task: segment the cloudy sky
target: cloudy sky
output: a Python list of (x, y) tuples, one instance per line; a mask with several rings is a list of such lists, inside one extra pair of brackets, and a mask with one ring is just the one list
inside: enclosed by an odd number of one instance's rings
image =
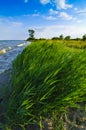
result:
[(28, 29), (34, 29), (35, 31), (35, 37), (38, 38), (51, 38), (55, 36), (59, 36), (61, 34), (65, 35), (63, 36), (69, 35), (72, 37), (82, 37), (83, 34), (86, 34), (86, 0), (0, 0), (0, 40), (22, 39), (26, 39), (28, 36)]

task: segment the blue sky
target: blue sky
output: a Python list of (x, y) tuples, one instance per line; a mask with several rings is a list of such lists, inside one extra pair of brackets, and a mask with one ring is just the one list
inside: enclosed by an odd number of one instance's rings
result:
[(42, 37), (45, 38), (51, 38), (55, 36), (59, 36), (61, 34), (65, 35), (63, 36), (69, 35), (72, 37), (82, 37), (86, 32), (86, 0), (0, 0), (0, 40), (5, 39), (5, 40), (14, 39), (26, 39), (28, 36), (28, 29), (34, 29), (35, 31), (35, 37), (38, 38)]

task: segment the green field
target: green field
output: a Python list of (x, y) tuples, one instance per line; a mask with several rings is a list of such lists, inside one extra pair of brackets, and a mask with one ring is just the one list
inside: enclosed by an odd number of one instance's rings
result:
[(31, 124), (35, 124), (39, 125), (41, 130), (42, 130), (42, 128), (43, 120), (50, 119), (48, 118), (52, 119), (53, 129), (56, 130), (64, 130), (64, 118), (65, 114), (67, 114), (69, 109), (71, 108), (75, 108), (80, 109), (80, 105), (79, 104), (83, 102), (86, 102), (86, 52), (85, 47), (86, 49), (86, 45), (85, 41), (82, 42), (78, 41), (50, 40), (39, 40), (32, 43), (24, 49), (24, 50), (13, 62), (13, 66), (12, 87), (12, 92), (10, 96), (9, 101), (7, 108), (8, 110), (6, 114), (7, 120), (8, 120), (8, 124), (7, 124), (10, 128), (17, 125), (21, 126), (24, 130), (24, 126)]

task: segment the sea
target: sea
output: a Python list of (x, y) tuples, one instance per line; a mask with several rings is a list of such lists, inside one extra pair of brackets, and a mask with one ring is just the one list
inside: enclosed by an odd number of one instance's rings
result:
[(7, 70), (12, 67), (12, 62), (17, 56), (19, 54), (23, 51), (24, 48), (30, 44), (31, 43), (23, 40), (0, 40), (0, 73), (5, 72), (3, 71)]

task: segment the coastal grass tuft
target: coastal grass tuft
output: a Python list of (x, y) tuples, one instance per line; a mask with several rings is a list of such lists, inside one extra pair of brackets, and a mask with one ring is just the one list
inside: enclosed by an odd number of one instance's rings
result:
[[(58, 126), (58, 130), (63, 129), (63, 115), (67, 112), (69, 108), (79, 108), (79, 103), (86, 101), (86, 50), (84, 49), (79, 49), (69, 48), (63, 43), (58, 43), (55, 41), (49, 40), (45, 40), (43, 41), (39, 41), (31, 43), (30, 45), (26, 47), (22, 53), (18, 55), (16, 59), (13, 62), (13, 69), (12, 84), (13, 90), (11, 96), (10, 95), (8, 106), (7, 105), (8, 110), (6, 116), (7, 116), (8, 124), (10, 127), (14, 125), (25, 126), (31, 124), (35, 124), (39, 125), (42, 130), (42, 126), (41, 122), (42, 122), (48, 118), (51, 118), (54, 123), (53, 124), (53, 128), (57, 130), (56, 126)], [(55, 125), (55, 121), (57, 125)]]

